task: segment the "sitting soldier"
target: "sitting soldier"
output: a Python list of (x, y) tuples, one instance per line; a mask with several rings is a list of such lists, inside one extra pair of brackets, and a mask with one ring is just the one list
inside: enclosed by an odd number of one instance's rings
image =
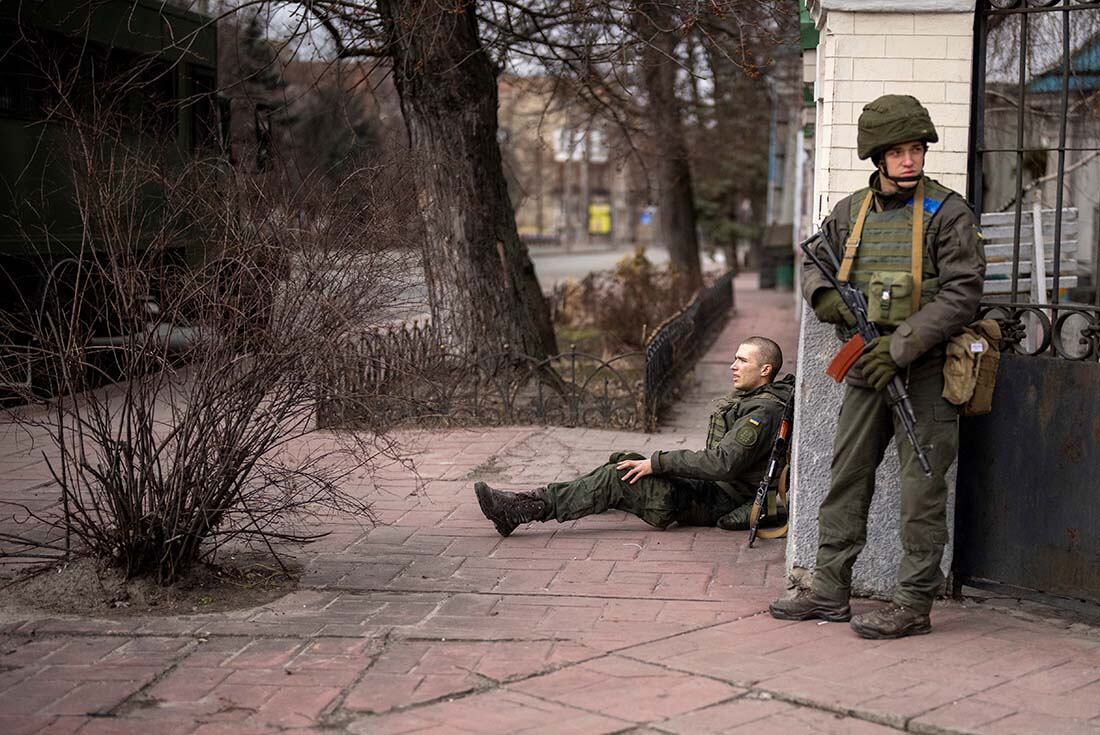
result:
[(727, 530), (747, 530), (754, 493), (765, 473), (771, 448), (783, 415), (784, 406), (793, 391), (793, 376), (773, 380), (782, 366), (782, 353), (775, 341), (762, 337), (750, 337), (739, 346), (731, 367), (734, 392), (721, 399), (710, 418), (706, 449), (699, 451), (684, 450), (656, 451), (649, 460), (637, 453), (614, 453), (606, 464), (571, 482), (553, 483), (532, 492), (515, 493), (495, 490), (482, 482), (475, 482), (475, 491), (482, 511), (502, 536), (509, 536), (518, 525), (534, 521), (569, 521), (614, 509), (626, 511), (661, 530), (676, 522), (682, 525), (720, 527)]

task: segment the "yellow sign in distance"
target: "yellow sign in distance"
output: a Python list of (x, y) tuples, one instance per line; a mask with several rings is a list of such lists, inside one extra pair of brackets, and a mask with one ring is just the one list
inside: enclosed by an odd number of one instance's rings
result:
[(610, 233), (611, 225), (611, 211), (610, 204), (606, 203), (594, 203), (589, 205), (588, 230), (590, 234), (606, 235)]

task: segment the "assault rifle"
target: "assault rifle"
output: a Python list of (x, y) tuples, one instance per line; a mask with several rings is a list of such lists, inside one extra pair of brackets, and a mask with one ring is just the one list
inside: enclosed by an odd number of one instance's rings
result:
[[(777, 479), (787, 454), (793, 421), (794, 405), (795, 397), (793, 391), (784, 406), (784, 410), (778, 431), (772, 446), (771, 452), (765, 473), (759, 484), (750, 513), (748, 547), (752, 548), (757, 536), (760, 522), (767, 514), (767, 494), (771, 486)], [(764, 538), (779, 537), (782, 533), (770, 534), (766, 532)]]
[[(872, 341), (881, 335), (879, 329), (868, 317), (866, 296), (859, 289), (848, 283), (842, 283), (835, 277), (840, 268), (835, 251), (825, 232), (820, 230), (800, 244), (800, 248), (838, 293), (856, 321), (857, 332), (845, 345), (830, 364), (826, 372), (839, 383), (851, 367), (864, 353)], [(926, 476), (932, 476), (932, 469), (925, 450), (916, 436), (916, 419), (905, 384), (900, 375), (894, 374), (887, 386), (888, 403), (903, 426), (908, 439)], [(827, 267), (816, 252), (823, 243), (833, 268)]]

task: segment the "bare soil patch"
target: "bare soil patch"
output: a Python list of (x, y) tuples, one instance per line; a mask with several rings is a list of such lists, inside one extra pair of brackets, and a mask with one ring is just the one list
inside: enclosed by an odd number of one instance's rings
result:
[(0, 590), (0, 605), (66, 614), (126, 616), (135, 615), (172, 615), (215, 612), (249, 608), (267, 603), (297, 589), (301, 568), (285, 562), (292, 576), (287, 576), (270, 556), (249, 552), (235, 554), (218, 564), (199, 564), (184, 578), (171, 586), (162, 586), (149, 579), (126, 579), (120, 571), (91, 558), (52, 564), (29, 571)]

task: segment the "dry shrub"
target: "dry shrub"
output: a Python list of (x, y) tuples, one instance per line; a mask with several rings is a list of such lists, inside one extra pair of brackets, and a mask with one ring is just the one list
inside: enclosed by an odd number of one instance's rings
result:
[(605, 337), (604, 350), (640, 349), (646, 339), (660, 323), (677, 312), (690, 299), (691, 293), (685, 293), (682, 279), (669, 269), (655, 266), (645, 255), (645, 247), (639, 247), (618, 262), (614, 270), (594, 272), (578, 282), (571, 279), (555, 289), (552, 297), (555, 324), (575, 330), (588, 328), (600, 331)]
[[(399, 447), (382, 431), (323, 436), (315, 430), (315, 404), (323, 393), (333, 345), (350, 332), (385, 324), (400, 314), (414, 248), (407, 202), (393, 201), (408, 170), (385, 161), (361, 161), (336, 183), (317, 177), (290, 186), (230, 169), (220, 157), (181, 162), (171, 149), (121, 131), (127, 127), (102, 114), (95, 120), (69, 120), (69, 163), (82, 234), (77, 251), (64, 258), (42, 256), (36, 261), (46, 276), (45, 292), (0, 324), (12, 374), (2, 376), (28, 404), (9, 414), (44, 450), (63, 502), (60, 508), (23, 507), (34, 521), (25, 534), (0, 534), (0, 556), (69, 552), (107, 559), (130, 577), (144, 576), (169, 584), (231, 540), (245, 540), (273, 552), (274, 541), (305, 542), (321, 537), (313, 523), (321, 516), (337, 512), (371, 520), (368, 503), (345, 489), (347, 480), (401, 459)], [(51, 240), (49, 226), (21, 222), (25, 237), (37, 245)], [(31, 365), (36, 385), (21, 383), (25, 365)]]

